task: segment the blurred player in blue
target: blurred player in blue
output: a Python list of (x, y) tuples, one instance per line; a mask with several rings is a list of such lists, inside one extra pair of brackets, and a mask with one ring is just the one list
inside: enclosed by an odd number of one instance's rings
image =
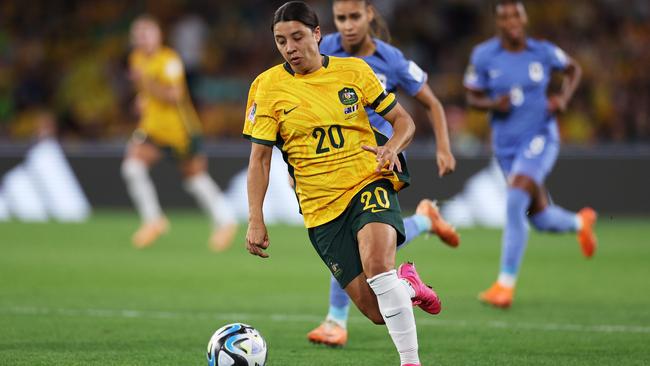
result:
[[(550, 232), (577, 232), (579, 244), (585, 257), (590, 258), (594, 253), (597, 243), (593, 229), (596, 219), (596, 212), (590, 208), (584, 208), (577, 213), (570, 212), (554, 204), (550, 199), (544, 181), (553, 168), (559, 152), (559, 133), (555, 116), (564, 111), (579, 83), (581, 75), (581, 67), (559, 48), (550, 42), (532, 39), (526, 36), (527, 15), (522, 2), (514, 0), (501, 0), (496, 5), (497, 36), (475, 47), (464, 80), (469, 106), (491, 112), (492, 143), (495, 155), (508, 182), (507, 201), (507, 219), (503, 234), (501, 266), (497, 282), (486, 291), (479, 294), (479, 301), (498, 307), (506, 308), (511, 305), (517, 277), (528, 238), (527, 220), (536, 230)], [(547, 91), (553, 71), (562, 73), (562, 86), (559, 93), (547, 96)]]
[[(398, 87), (413, 97), (425, 107), (436, 136), (436, 158), (439, 176), (444, 176), (454, 171), (456, 162), (451, 152), (444, 109), (427, 84), (427, 75), (417, 64), (405, 58), (401, 51), (380, 39), (388, 40), (389, 36), (384, 22), (369, 0), (333, 0), (333, 16), (338, 32), (324, 37), (320, 45), (321, 54), (342, 57), (360, 57), (368, 63), (388, 92), (394, 92)], [(327, 318), (320, 326), (308, 333), (308, 338), (311, 342), (325, 344), (331, 346), (343, 346), (347, 341), (347, 323), (350, 299), (332, 275), (330, 287), (330, 303)], [(459, 238), (454, 228), (445, 222), (433, 201), (425, 199), (418, 204), (415, 215), (405, 218), (406, 239), (404, 245), (425, 232), (435, 233), (444, 242), (453, 248), (459, 244)], [(368, 115), (373, 127), (384, 135), (390, 138), (393, 133), (391, 124), (372, 110), (367, 108)]]

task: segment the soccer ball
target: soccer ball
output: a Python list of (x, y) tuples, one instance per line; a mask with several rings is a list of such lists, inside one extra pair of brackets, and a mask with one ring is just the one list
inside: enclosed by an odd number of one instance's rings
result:
[(214, 333), (209, 342), (207, 348), (207, 354), (208, 366), (264, 366), (267, 358), (267, 349), (266, 342), (258, 331), (251, 326), (241, 323), (234, 323), (223, 326)]

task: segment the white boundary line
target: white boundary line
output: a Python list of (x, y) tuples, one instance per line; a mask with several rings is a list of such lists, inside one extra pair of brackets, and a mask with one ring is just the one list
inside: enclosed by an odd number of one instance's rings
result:
[[(276, 313), (268, 314), (234, 313), (184, 312), (145, 310), (113, 309), (78, 309), (31, 307), (7, 307), (0, 309), (0, 315), (35, 316), (47, 315), (54, 316), (113, 318), (175, 319), (195, 319), (250, 322), (258, 319), (269, 320), (276, 322), (313, 323), (320, 323), (324, 317), (307, 314), (284, 314)], [(467, 328), (485, 328), (507, 330), (519, 330), (561, 332), (608, 333), (650, 334), (650, 326), (600, 324), (532, 323), (493, 321), (476, 321), (432, 319), (417, 319), (417, 327), (428, 326)], [(349, 321), (356, 324), (368, 323), (366, 319), (359, 317), (351, 317)]]

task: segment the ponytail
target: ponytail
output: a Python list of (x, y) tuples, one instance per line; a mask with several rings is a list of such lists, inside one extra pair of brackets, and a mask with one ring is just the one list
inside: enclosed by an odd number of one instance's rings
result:
[(363, 2), (367, 7), (372, 9), (374, 13), (374, 18), (370, 25), (370, 33), (371, 37), (379, 39), (385, 42), (390, 43), (391, 37), (389, 29), (387, 24), (385, 20), (378, 11), (376, 7), (372, 4), (371, 0), (333, 0), (334, 2), (343, 1), (356, 1)]
[(366, 5), (372, 8), (374, 12), (374, 18), (370, 25), (370, 32), (372, 37), (377, 38), (387, 43), (391, 43), (391, 36), (390, 31), (386, 22), (375, 6), (370, 3), (370, 0), (365, 0)]

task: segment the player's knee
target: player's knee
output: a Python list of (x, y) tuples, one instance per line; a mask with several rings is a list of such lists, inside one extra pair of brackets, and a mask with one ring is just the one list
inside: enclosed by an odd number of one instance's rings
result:
[(526, 210), (527, 210), (530, 203), (530, 196), (527, 191), (517, 188), (511, 188), (508, 190), (507, 197), (506, 208), (508, 216), (513, 215), (525, 214)]
[(529, 217), (529, 221), (532, 226), (538, 231), (542, 231), (546, 230), (547, 226), (542, 215), (537, 214), (539, 215), (533, 215)]
[(121, 170), (122, 176), (125, 180), (132, 180), (145, 174), (147, 170), (146, 165), (142, 162), (136, 159), (130, 158), (126, 158), (123, 162), (121, 166)]

